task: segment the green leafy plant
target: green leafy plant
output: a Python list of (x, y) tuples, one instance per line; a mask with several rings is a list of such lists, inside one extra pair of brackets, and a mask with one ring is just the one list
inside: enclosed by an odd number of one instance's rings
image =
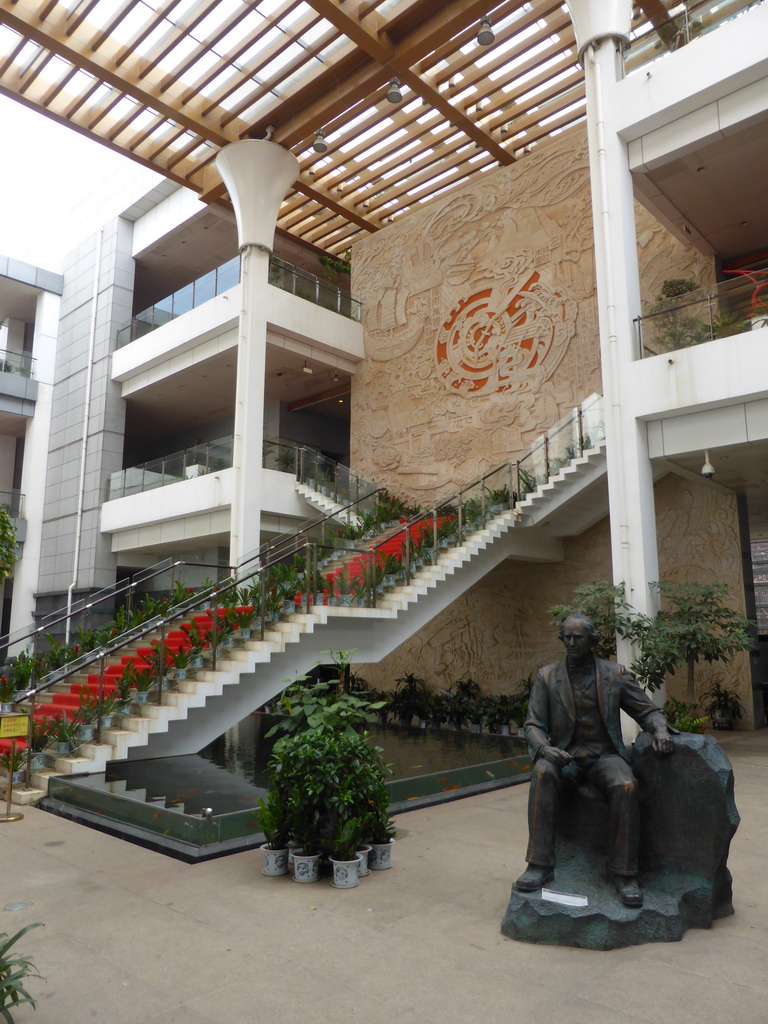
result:
[(258, 814), (260, 826), (267, 842), (272, 850), (282, 850), (287, 848), (290, 836), (291, 826), (289, 812), (284, 795), (278, 788), (274, 787), (269, 792), (266, 802), (260, 797), (257, 802), (259, 810)]
[(31, 744), (32, 751), (38, 753), (45, 751), (51, 742), (53, 730), (50, 718), (42, 717), (37, 719), (33, 719), (32, 725)]
[(267, 733), (268, 737), (281, 734), (302, 734), (330, 732), (340, 735), (357, 736), (357, 728), (362, 724), (375, 721), (375, 712), (384, 707), (385, 701), (371, 701), (352, 692), (340, 692), (336, 682), (317, 682), (306, 685), (303, 679), (286, 688), (281, 697), (281, 702), (287, 714)]
[(0, 753), (0, 765), (8, 775), (21, 771), (24, 767), (26, 754), (23, 749), (18, 748), (14, 750), (12, 757), (10, 750)]
[(335, 860), (344, 861), (351, 861), (355, 859), (355, 855), (360, 846), (367, 827), (367, 821), (365, 816), (344, 818), (338, 817), (335, 831), (330, 841), (331, 855)]
[(18, 689), (18, 687), (11, 676), (3, 675), (0, 678), (0, 703), (11, 703)]
[(695, 733), (701, 733), (706, 719), (700, 716), (697, 704), (680, 701), (671, 696), (665, 703), (662, 709), (667, 720), (668, 724), (682, 732)]
[(742, 715), (742, 705), (737, 689), (724, 685), (717, 678), (701, 696), (701, 708), (708, 717), (714, 717), (718, 714), (728, 718), (741, 719)]
[(392, 716), (404, 720), (409, 720), (414, 716), (420, 719), (426, 719), (430, 717), (432, 702), (432, 691), (426, 681), (411, 672), (407, 672), (396, 680), (396, 686), (388, 701), (387, 709)]
[(69, 719), (63, 711), (59, 716), (52, 716), (49, 720), (51, 723), (51, 737), (53, 741), (62, 744), (66, 744), (73, 750), (77, 745), (77, 722), (73, 719)]
[(653, 691), (662, 685), (666, 673), (685, 665), (687, 674), (686, 700), (691, 704), (695, 698), (695, 665), (701, 661), (728, 663), (737, 652), (755, 648), (751, 622), (725, 603), (729, 595), (728, 587), (721, 583), (708, 584), (659, 582), (651, 585), (660, 592), (662, 607), (656, 617), (634, 616), (629, 632), (630, 638), (639, 645), (641, 654), (632, 667), (641, 683)]
[(576, 586), (570, 603), (554, 605), (547, 610), (553, 625), (558, 628), (567, 617), (575, 615), (585, 615), (590, 619), (601, 634), (600, 640), (593, 652), (599, 657), (607, 660), (616, 654), (616, 635), (625, 636), (630, 632), (631, 622), (631, 611), (624, 597), (624, 588), (622, 584), (614, 585), (604, 580), (597, 579)]
[(27, 925), (10, 938), (7, 933), (0, 933), (0, 1015), (7, 1024), (14, 1024), (14, 1018), (11, 1011), (26, 1003), (35, 1008), (37, 1004), (25, 987), (29, 978), (42, 978), (29, 956), (11, 953), (12, 946), (33, 928), (43, 926), (40, 922)]
[(710, 339), (710, 329), (708, 323), (691, 314), (690, 307), (681, 301), (683, 297), (701, 289), (696, 282), (681, 278), (664, 280), (659, 296), (646, 315), (648, 326), (653, 330), (653, 343), (659, 351), (671, 351), (699, 344)]
[(0, 581), (11, 575), (17, 558), (17, 551), (16, 530), (14, 521), (7, 506), (2, 505), (0, 509)]

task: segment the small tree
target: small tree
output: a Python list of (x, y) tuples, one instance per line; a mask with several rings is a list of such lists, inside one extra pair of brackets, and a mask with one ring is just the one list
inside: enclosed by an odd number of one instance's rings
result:
[(14, 522), (10, 515), (10, 511), (7, 505), (0, 505), (0, 582), (10, 576), (13, 570), (17, 557), (16, 531)]
[(641, 655), (632, 667), (640, 682), (652, 691), (660, 688), (667, 672), (674, 674), (676, 668), (685, 665), (687, 670), (686, 700), (690, 703), (695, 700), (694, 672), (699, 661), (727, 663), (737, 652), (755, 648), (750, 621), (727, 605), (728, 587), (724, 584), (682, 583), (659, 582), (651, 584), (660, 593), (662, 608), (655, 617), (634, 616), (629, 636), (640, 647)]
[(624, 597), (624, 588), (622, 584), (614, 585), (605, 580), (597, 579), (575, 587), (571, 603), (552, 606), (548, 611), (554, 626), (559, 627), (565, 618), (575, 615), (584, 615), (589, 617), (601, 634), (601, 638), (595, 649), (595, 653), (599, 658), (608, 659), (616, 654), (616, 634), (624, 637), (629, 634), (632, 618), (629, 606)]

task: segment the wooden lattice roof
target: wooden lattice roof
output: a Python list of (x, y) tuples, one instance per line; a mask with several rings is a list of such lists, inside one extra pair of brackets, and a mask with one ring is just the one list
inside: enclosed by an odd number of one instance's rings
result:
[[(300, 160), (301, 175), (282, 208), (278, 226), (304, 240), (333, 252), (491, 167), (509, 164), (584, 117), (584, 84), (567, 7), (549, 0), (265, 0), (0, 0), (0, 91), (116, 149), (199, 193), (208, 202), (223, 200), (226, 194), (213, 162), (218, 148), (237, 139), (269, 137), (292, 150)], [(668, 12), (661, 0), (648, 0), (638, 8), (638, 25), (665, 18)], [(485, 15), (492, 23), (495, 40), (489, 47), (477, 43), (479, 20)], [(402, 100), (395, 105), (386, 98), (391, 78), (401, 82)], [(325, 132), (328, 151), (318, 155), (311, 146), (318, 128)]]

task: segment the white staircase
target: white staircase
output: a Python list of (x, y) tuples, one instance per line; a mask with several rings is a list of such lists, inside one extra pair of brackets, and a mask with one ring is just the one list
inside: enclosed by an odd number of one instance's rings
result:
[(162, 704), (134, 705), (132, 714), (121, 717), (120, 728), (103, 729), (101, 744), (84, 743), (74, 755), (58, 757), (53, 767), (33, 775), (33, 784), (46, 791), (50, 775), (103, 772), (108, 761), (151, 758), (196, 752), (246, 715), (271, 700), (284, 686), (319, 661), (329, 661), (327, 652), (356, 649), (355, 662), (376, 662), (387, 655), (507, 558), (527, 562), (549, 562), (563, 560), (562, 537), (576, 534), (607, 513), (604, 446), (586, 452), (525, 498), (515, 510), (502, 512), (466, 539), (462, 545), (440, 552), (437, 564), (421, 568), (410, 580), (379, 597), (375, 608), (314, 605), (309, 613), (296, 613), (268, 627), (264, 640), (250, 640), (218, 660), (216, 669), (197, 670), (197, 678), (178, 682), (176, 691), (163, 692)]
[(311, 506), (320, 512), (324, 515), (336, 515), (342, 512), (344, 507), (334, 501), (334, 499), (311, 488), (308, 484), (297, 481), (295, 485), (296, 492)]

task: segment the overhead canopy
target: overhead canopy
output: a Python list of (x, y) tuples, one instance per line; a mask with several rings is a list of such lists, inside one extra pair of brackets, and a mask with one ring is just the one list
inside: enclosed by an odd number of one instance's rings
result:
[[(199, 193), (206, 202), (222, 201), (227, 195), (213, 163), (218, 148), (240, 138), (270, 138), (295, 152), (302, 172), (282, 207), (278, 226), (301, 239), (335, 252), (491, 167), (510, 164), (585, 117), (584, 85), (566, 5), (547, 0), (303, 0), (0, 0), (0, 91), (116, 149)], [(638, 36), (667, 19), (667, 7), (659, 0), (638, 3), (633, 28)], [(489, 46), (477, 42), (481, 17), (489, 18), (495, 39)], [(327, 152), (314, 152), (316, 131), (324, 131)], [(401, 101), (388, 101), (391, 79), (398, 79)], [(747, 7), (745, 0), (725, 3), (725, 7)]]

